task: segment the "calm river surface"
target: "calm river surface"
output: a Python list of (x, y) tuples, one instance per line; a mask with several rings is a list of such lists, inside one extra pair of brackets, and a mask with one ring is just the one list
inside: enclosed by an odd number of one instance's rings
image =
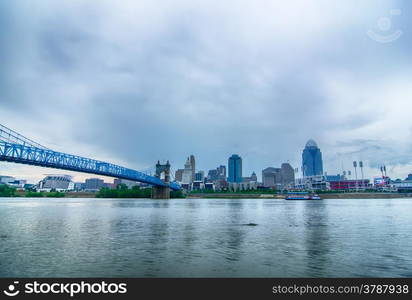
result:
[[(412, 199), (331, 199), (319, 201), (289, 201), (273, 199), (176, 199), (172, 200), (128, 199), (60, 199), (0, 198), (0, 277), (367, 277), (412, 277)], [(258, 226), (245, 226), (255, 222)]]

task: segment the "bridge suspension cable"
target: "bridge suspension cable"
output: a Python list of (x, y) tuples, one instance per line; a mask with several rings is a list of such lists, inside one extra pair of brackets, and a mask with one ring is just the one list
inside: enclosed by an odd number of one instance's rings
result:
[(11, 143), (18, 144), (25, 146), (29, 146), (34, 147), (41, 149), (50, 150), (50, 149), (28, 138), (1, 124), (0, 125), (0, 140), (3, 141)]
[(176, 172), (174, 168), (172, 167), (171, 166), (170, 173), (170, 177), (172, 182), (176, 181), (175, 174)]
[(60, 169), (107, 176), (146, 183), (156, 186), (168, 186), (174, 190), (179, 190), (181, 186), (174, 182), (166, 183), (158, 177), (145, 174), (141, 172), (110, 163), (51, 150), (36, 142), (0, 124), (0, 161), (4, 161), (46, 167)]
[(152, 167), (147, 167), (149, 168), (139, 170), (139, 172), (141, 172), (149, 176), (153, 176), (154, 172), (154, 168)]

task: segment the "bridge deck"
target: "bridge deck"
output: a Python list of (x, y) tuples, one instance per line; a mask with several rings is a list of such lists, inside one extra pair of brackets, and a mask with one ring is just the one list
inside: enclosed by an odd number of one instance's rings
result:
[[(43, 148), (12, 143), (4, 141), (0, 141), (0, 161), (5, 161), (31, 165), (53, 168), (93, 174), (107, 176), (129, 180), (145, 183), (157, 186), (168, 186), (167, 184), (157, 177), (148, 175), (138, 171), (113, 164), (105, 162), (87, 158), (55, 151)], [(180, 190), (180, 185), (174, 182), (169, 184), (169, 186), (172, 190)]]

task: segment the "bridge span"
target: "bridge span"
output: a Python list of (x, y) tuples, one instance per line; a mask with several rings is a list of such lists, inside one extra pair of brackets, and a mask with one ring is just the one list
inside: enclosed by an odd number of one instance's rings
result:
[[(156, 166), (156, 176), (151, 176), (139, 171), (131, 169), (110, 163), (79, 156), (51, 150), (35, 142), (0, 124), (0, 161), (4, 161), (17, 163), (80, 172), (106, 176), (146, 183), (154, 186), (155, 193), (154, 198), (168, 198), (168, 189), (177, 190), (181, 188), (179, 184), (175, 182), (170, 182), (170, 164), (162, 165), (158, 162)], [(165, 174), (165, 181), (160, 178), (161, 172)]]

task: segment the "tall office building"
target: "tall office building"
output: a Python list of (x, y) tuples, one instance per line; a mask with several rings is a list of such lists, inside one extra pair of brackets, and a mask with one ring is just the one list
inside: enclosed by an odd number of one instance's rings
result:
[(176, 169), (175, 176), (175, 180), (179, 182), (182, 182), (184, 169), (178, 169), (177, 171)]
[(226, 181), (226, 166), (222, 165), (221, 165), (215, 169), (210, 170), (208, 171), (208, 175), (207, 177), (209, 181)]
[(295, 181), (295, 172), (292, 166), (288, 163), (282, 163), (280, 170), (281, 180), (281, 182), (282, 186), (293, 185)]
[(195, 159), (194, 155), (190, 155), (190, 162), (192, 170), (192, 181), (196, 180), (195, 179), (196, 168), (195, 167)]
[(192, 173), (192, 168), (190, 160), (190, 157), (188, 157), (186, 163), (185, 163), (183, 172), (182, 177), (182, 183), (185, 184), (191, 184), (193, 181), (194, 177)]
[(228, 182), (237, 183), (243, 182), (242, 181), (242, 159), (239, 155), (235, 154), (234, 154), (229, 158), (228, 163)]
[(205, 176), (204, 175), (204, 171), (198, 171), (200, 172), (196, 172), (195, 175), (195, 180), (193, 181), (203, 181)]
[(209, 181), (213, 181), (211, 182), (218, 180), (218, 173), (217, 169), (213, 169), (208, 171), (208, 176), (207, 176)]
[(288, 163), (282, 163), (281, 168), (268, 167), (262, 171), (262, 179), (264, 187), (279, 188), (285, 188), (289, 186), (293, 186), (295, 179), (295, 173), (293, 167)]
[(281, 179), (280, 172), (280, 168), (269, 167), (262, 170), (262, 178), (263, 186), (265, 187), (269, 187), (274, 188), (280, 183)]
[(311, 139), (306, 143), (306, 145), (302, 154), (302, 163), (303, 175), (304, 177), (308, 176), (323, 175), (323, 169), (322, 154), (315, 141)]
[(218, 168), (217, 166), (217, 172), (218, 180), (226, 180), (226, 166), (222, 165), (221, 164)]

